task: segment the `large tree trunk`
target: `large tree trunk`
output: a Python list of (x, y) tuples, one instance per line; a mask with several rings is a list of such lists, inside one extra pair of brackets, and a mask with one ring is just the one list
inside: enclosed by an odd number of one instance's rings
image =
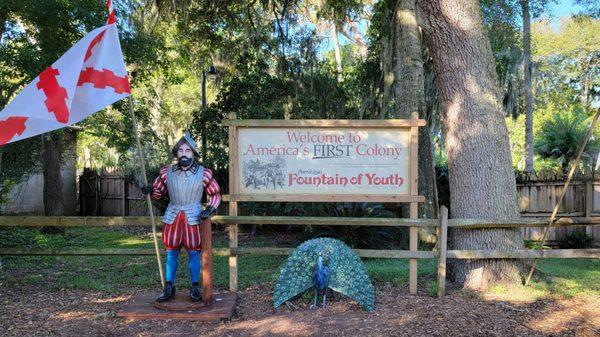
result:
[[(451, 212), (453, 218), (493, 218), (500, 219), (515, 218), (519, 216), (516, 200), (516, 186), (511, 160), (509, 142), (500, 99), (500, 92), (490, 44), (484, 28), (479, 2), (474, 0), (420, 0), (419, 4), (424, 13), (431, 54), (441, 106), (448, 159)], [(485, 289), (490, 283), (507, 283), (514, 284), (520, 282), (520, 264), (514, 260), (450, 260), (449, 277), (469, 289)], [(488, 250), (493, 249), (506, 250), (517, 249), (523, 246), (522, 236), (517, 229), (455, 230), (449, 232), (449, 249)]]
[[(42, 134), (43, 168), (43, 173), (44, 185), (43, 190), (44, 216), (55, 216), (64, 215), (63, 188), (60, 164), (60, 137), (53, 133)], [(64, 232), (65, 229), (53, 227), (45, 227), (43, 232)]]
[(386, 36), (382, 38), (381, 55), (381, 66), (383, 90), (382, 91), (380, 107), (381, 106), (379, 118), (384, 119), (393, 114), (392, 113), (391, 109), (394, 93), (393, 89), (394, 79), (394, 43), (393, 36)]
[(523, 48), (524, 52), (523, 56), (524, 76), (525, 113), (526, 114), (525, 131), (525, 171), (528, 173), (533, 173), (534, 167), (533, 128), (533, 119), (532, 102), (533, 100), (532, 87), (531, 49), (531, 34), (530, 21), (529, 0), (521, 0), (520, 3), (522, 9), (523, 31)]
[[(396, 38), (395, 49), (396, 57), (395, 82), (395, 92), (396, 116), (400, 118), (425, 118), (424, 75), (421, 36), (416, 14), (416, 0), (398, 0), (397, 9), (395, 14)], [(418, 170), (419, 182), (419, 194), (426, 196), (426, 203), (419, 203), (419, 218), (437, 218), (436, 192), (435, 187), (436, 182), (431, 137), (429, 127), (424, 127), (419, 129), (419, 166)], [(432, 235), (423, 235), (428, 233), (421, 231), (421, 239), (432, 240)]]
[(5, 9), (1, 9), (0, 12), (0, 42), (1, 40), (6, 28), (6, 22), (8, 18), (8, 11)]
[(337, 78), (338, 82), (341, 82), (343, 78), (342, 75), (343, 68), (342, 67), (342, 61), (340, 47), (338, 37), (338, 24), (336, 20), (334, 19), (332, 23), (332, 29), (331, 33), (333, 42), (335, 57), (336, 62)]
[(589, 68), (586, 68), (582, 77), (581, 83), (582, 88), (581, 90), (580, 101), (581, 105), (585, 108), (589, 108), (589, 101), (590, 93), (592, 86), (592, 82)]
[(396, 30), (396, 38), (395, 49), (397, 62), (395, 74), (396, 82), (395, 90), (396, 102), (396, 108), (398, 116), (402, 118), (418, 118), (420, 113), (422, 113), (424, 104), (424, 95), (423, 62), (421, 51), (421, 42), (419, 28), (416, 16), (416, 0), (399, 0), (397, 4), (397, 8), (395, 16)]

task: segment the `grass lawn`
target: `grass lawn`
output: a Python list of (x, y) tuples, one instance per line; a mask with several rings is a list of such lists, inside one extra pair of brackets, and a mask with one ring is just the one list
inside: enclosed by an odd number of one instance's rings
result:
[[(154, 256), (62, 256), (55, 257), (45, 256), (32, 256), (16, 257), (0, 256), (0, 284), (11, 287), (41, 286), (50, 289), (67, 289), (100, 290), (114, 292), (124, 288), (147, 288), (156, 289), (159, 282), (158, 270)], [(41, 234), (37, 229), (0, 229), (0, 248), (18, 247), (32, 249), (123, 248), (153, 248), (151, 236), (147, 234), (131, 234), (124, 231), (100, 228), (67, 228), (65, 234)], [(526, 293), (528, 297), (537, 298), (553, 295), (569, 297), (580, 294), (600, 295), (600, 260), (586, 259), (546, 259), (539, 262), (540, 277), (536, 279), (531, 288), (516, 289), (492, 288), (489, 294), (500, 295)], [(239, 256), (239, 281), (241, 289), (260, 284), (275, 282), (280, 269), (286, 258), (282, 256), (255, 256)], [(406, 285), (408, 278), (408, 259), (364, 259), (370, 275), (375, 282), (387, 282), (399, 286)], [(437, 260), (419, 260), (419, 271), (420, 281), (430, 295), (434, 295), (436, 290), (435, 277)], [(225, 288), (228, 284), (228, 258), (218, 256), (213, 259), (215, 286)], [(177, 283), (187, 285), (188, 275), (186, 254), (181, 254)], [(249, 241), (245, 245), (264, 246), (275, 245), (267, 240), (259, 238)], [(214, 246), (225, 247), (227, 242), (217, 236)]]

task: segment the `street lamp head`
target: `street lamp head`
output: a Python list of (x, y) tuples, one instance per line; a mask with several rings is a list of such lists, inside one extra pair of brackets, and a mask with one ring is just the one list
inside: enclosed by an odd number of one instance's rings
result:
[(208, 78), (211, 82), (215, 82), (218, 75), (215, 67), (214, 66), (210, 66), (208, 72)]

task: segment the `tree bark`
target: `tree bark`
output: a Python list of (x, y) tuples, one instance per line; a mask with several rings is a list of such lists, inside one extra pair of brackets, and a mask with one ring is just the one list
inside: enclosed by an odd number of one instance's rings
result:
[(342, 65), (342, 61), (340, 47), (338, 37), (338, 24), (336, 20), (334, 19), (332, 23), (332, 29), (331, 33), (333, 42), (335, 57), (336, 62), (337, 78), (338, 82), (341, 82), (343, 80), (342, 73), (343, 70)]
[(15, 10), (14, 6), (15, 5), (10, 3), (3, 6), (0, 6), (0, 41), (2, 41), (2, 37), (5, 32), (6, 32), (8, 19), (9, 19), (9, 14), (13, 11)]
[(418, 118), (423, 109), (424, 103), (424, 95), (423, 62), (421, 51), (421, 42), (419, 28), (416, 16), (416, 0), (399, 0), (397, 3), (397, 9), (395, 14), (396, 26), (396, 36), (395, 51), (397, 60), (395, 73), (396, 83), (395, 89), (396, 103), (396, 108), (398, 116), (402, 118)]
[[(419, 5), (423, 11), (436, 80), (441, 107), (448, 160), (451, 212), (453, 218), (486, 218), (507, 219), (519, 217), (516, 199), (516, 186), (511, 160), (509, 143), (490, 43), (485, 31), (479, 2), (474, 0), (419, 0)], [(450, 260), (449, 277), (469, 289), (484, 289), (493, 283), (515, 284), (520, 282), (520, 264), (515, 260)], [(449, 234), (449, 249), (490, 249), (509, 250), (522, 248), (523, 242), (519, 229), (452, 230)]]
[(520, 0), (521, 10), (522, 8), (523, 32), (523, 51), (524, 85), (525, 107), (526, 120), (525, 124), (525, 171), (528, 173), (533, 173), (534, 169), (533, 124), (533, 114), (532, 107), (533, 99), (532, 86), (531, 49), (531, 22), (529, 7), (529, 0)]
[(1, 40), (6, 28), (6, 22), (8, 18), (8, 12), (4, 10), (0, 10), (0, 42)]
[(580, 101), (581, 105), (585, 108), (589, 108), (589, 101), (590, 93), (592, 86), (592, 82), (589, 68), (586, 68), (583, 74), (581, 82), (582, 89), (581, 90)]
[[(64, 215), (63, 187), (60, 163), (60, 140), (58, 135), (52, 133), (42, 134), (43, 168), (43, 173), (44, 185), (43, 190), (44, 216), (55, 216)], [(56, 228), (51, 227), (43, 229), (46, 232), (61, 232)]]
[(394, 79), (394, 71), (393, 67), (394, 61), (394, 42), (393, 37), (386, 36), (382, 38), (381, 64), (382, 80), (383, 88), (381, 98), (379, 119), (384, 119), (391, 115), (391, 109), (394, 93), (393, 89)]
[[(395, 49), (396, 56), (395, 83), (395, 91), (396, 117), (410, 119), (425, 118), (424, 75), (421, 36), (416, 14), (416, 0), (398, 0), (395, 15), (396, 36)], [(419, 182), (419, 194), (426, 196), (426, 202), (419, 204), (419, 218), (436, 218), (437, 214), (434, 157), (430, 131), (428, 127), (421, 127), (419, 131), (419, 166), (418, 170)], [(421, 239), (432, 240), (432, 233), (420, 232)]]

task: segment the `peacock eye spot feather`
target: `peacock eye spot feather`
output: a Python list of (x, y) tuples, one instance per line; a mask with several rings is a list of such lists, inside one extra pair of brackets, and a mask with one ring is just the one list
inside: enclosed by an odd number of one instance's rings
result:
[[(374, 289), (365, 267), (356, 253), (341, 241), (329, 238), (319, 238), (305, 241), (292, 253), (283, 266), (273, 293), (273, 302), (276, 307), (312, 288), (320, 289), (324, 286), (355, 300), (367, 311), (372, 311), (374, 307)], [(319, 258), (320, 256), (322, 264), (319, 268)]]

